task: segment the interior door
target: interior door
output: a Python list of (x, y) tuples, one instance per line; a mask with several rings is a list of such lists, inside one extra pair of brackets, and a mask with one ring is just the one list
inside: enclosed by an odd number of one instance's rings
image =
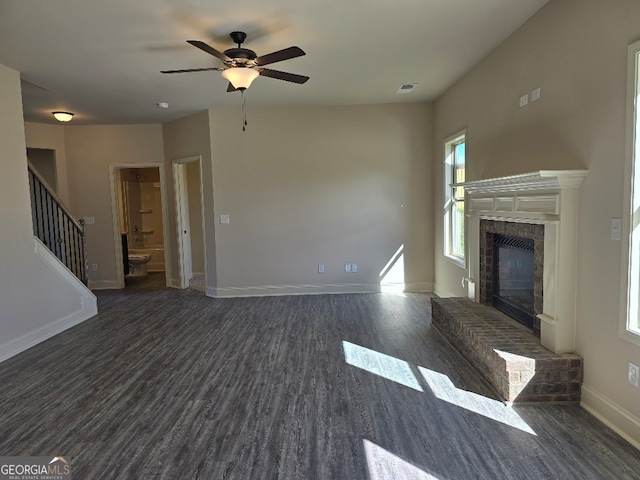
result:
[(178, 254), (180, 265), (180, 280), (181, 288), (186, 288), (189, 284), (189, 280), (193, 277), (192, 264), (191, 244), (190, 221), (188, 194), (188, 190), (185, 164), (174, 163), (174, 172), (176, 199), (176, 207), (178, 234)]

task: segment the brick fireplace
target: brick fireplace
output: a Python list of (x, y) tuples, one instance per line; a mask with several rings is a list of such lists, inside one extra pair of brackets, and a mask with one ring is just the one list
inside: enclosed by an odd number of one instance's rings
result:
[[(582, 170), (562, 171), (545, 170), (526, 174), (464, 183), (467, 215), (466, 229), (468, 275), (465, 279), (469, 298), (432, 298), (432, 323), (476, 368), (506, 402), (579, 402), (583, 372), (583, 360), (574, 354), (576, 319), (577, 219), (578, 189), (587, 172)], [(501, 302), (504, 289), (507, 300), (514, 298), (524, 306), (529, 322), (519, 318), (520, 324), (505, 314), (513, 313), (499, 305), (501, 311), (495, 308), (497, 296)], [(510, 252), (511, 247), (527, 252), (521, 256)], [(526, 267), (507, 265), (512, 262), (522, 262)]]
[(577, 254), (577, 211), (579, 187), (588, 172), (584, 170), (545, 170), (527, 174), (484, 180), (466, 182), (464, 186), (467, 197), (467, 249), (469, 274), (467, 279), (468, 297), (478, 303), (487, 303), (491, 281), (487, 272), (487, 238), (496, 231), (534, 239), (538, 250), (537, 261), (543, 265), (536, 270), (540, 292), (536, 295), (534, 331), (538, 334), (542, 345), (554, 353), (572, 353), (575, 349), (575, 309)]

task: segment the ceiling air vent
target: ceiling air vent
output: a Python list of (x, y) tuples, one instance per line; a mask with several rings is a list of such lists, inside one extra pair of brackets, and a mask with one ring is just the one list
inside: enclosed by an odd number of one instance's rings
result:
[(402, 84), (396, 93), (399, 94), (406, 94), (411, 93), (413, 89), (417, 86), (417, 83), (405, 83), (407, 84)]

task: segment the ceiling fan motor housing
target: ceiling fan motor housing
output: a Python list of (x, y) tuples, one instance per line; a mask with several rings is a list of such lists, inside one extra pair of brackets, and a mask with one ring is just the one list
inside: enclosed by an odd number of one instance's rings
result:
[(227, 67), (237, 67), (241, 66), (252, 67), (256, 65), (253, 61), (257, 58), (257, 54), (250, 49), (242, 48), (242, 43), (247, 39), (247, 33), (240, 31), (235, 31), (230, 33), (230, 37), (232, 38), (233, 42), (237, 44), (237, 48), (231, 48), (224, 51), (224, 54), (232, 60), (230, 61), (223, 61)]
[(222, 62), (229, 67), (233, 67), (244, 66), (252, 67), (256, 65), (254, 61), (257, 57), (257, 54), (253, 51), (249, 49), (239, 47), (225, 50), (224, 54), (232, 60)]

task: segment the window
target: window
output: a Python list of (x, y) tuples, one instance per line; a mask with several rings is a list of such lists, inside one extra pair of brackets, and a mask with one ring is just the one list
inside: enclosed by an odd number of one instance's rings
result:
[(620, 331), (622, 337), (640, 345), (640, 107), (639, 103), (640, 97), (640, 41), (629, 47), (628, 58), (628, 99), (626, 165), (625, 175), (623, 232), (629, 232), (623, 239), (622, 251), (625, 255), (625, 260), (623, 265), (621, 318)]
[(465, 256), (465, 234), (464, 229), (465, 221), (464, 188), (458, 185), (465, 181), (465, 155), (466, 145), (465, 141), (466, 133), (460, 132), (445, 141), (445, 183), (444, 187), (445, 195), (445, 255), (456, 262), (464, 266)]

